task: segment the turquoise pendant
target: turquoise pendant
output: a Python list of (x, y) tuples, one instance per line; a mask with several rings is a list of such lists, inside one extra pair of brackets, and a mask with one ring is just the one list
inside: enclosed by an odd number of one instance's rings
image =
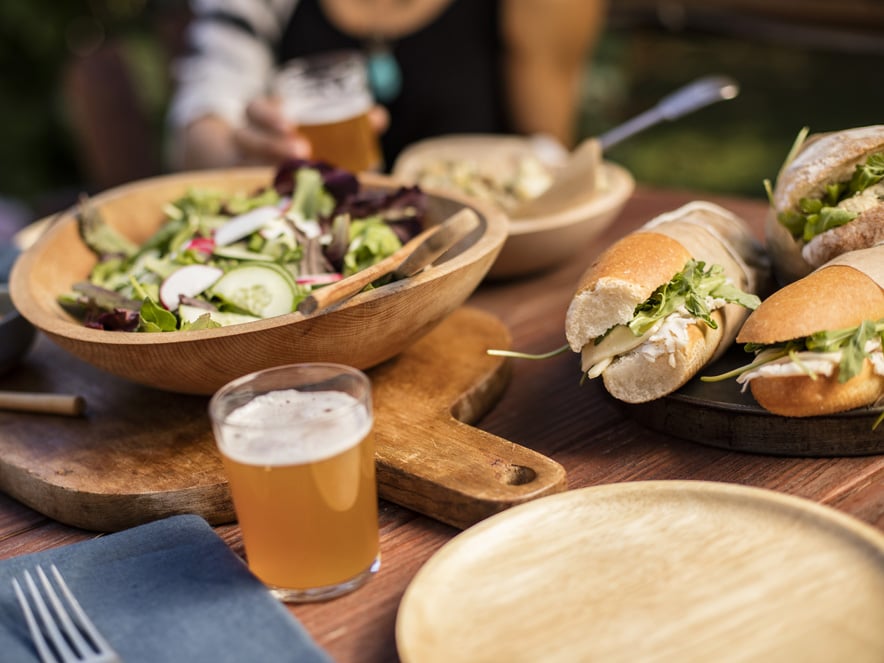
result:
[(373, 48), (368, 55), (368, 77), (375, 99), (381, 103), (389, 103), (397, 97), (401, 89), (402, 81), (401, 71), (397, 62), (391, 51), (387, 48)]

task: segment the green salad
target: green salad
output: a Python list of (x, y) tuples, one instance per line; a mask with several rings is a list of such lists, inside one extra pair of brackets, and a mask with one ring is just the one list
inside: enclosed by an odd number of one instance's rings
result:
[(157, 332), (202, 329), (254, 321), (292, 312), (311, 291), (351, 275), (389, 256), (422, 229), (426, 197), (418, 187), (403, 187), (391, 192), (363, 190), (354, 175), (319, 162), (293, 161), (280, 166), (272, 183), (258, 191), (233, 194), (194, 188), (164, 206), (165, 219), (155, 234), (139, 247), (110, 226), (87, 201), (82, 202), (77, 215), (80, 237), (99, 258), (87, 278), (59, 297), (60, 304), (89, 327), (112, 331)]

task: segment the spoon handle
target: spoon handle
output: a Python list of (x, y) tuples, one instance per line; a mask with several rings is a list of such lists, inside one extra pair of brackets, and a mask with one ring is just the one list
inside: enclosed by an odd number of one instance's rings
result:
[(715, 102), (735, 98), (739, 92), (739, 86), (732, 78), (725, 76), (708, 76), (696, 80), (664, 97), (653, 107), (603, 134), (598, 138), (603, 151), (641, 131), (662, 121), (671, 121)]

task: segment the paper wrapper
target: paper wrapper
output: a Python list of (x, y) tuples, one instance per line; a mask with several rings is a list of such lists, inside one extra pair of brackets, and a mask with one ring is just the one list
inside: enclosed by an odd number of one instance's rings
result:
[(704, 260), (708, 265), (719, 264), (735, 285), (748, 292), (757, 293), (760, 284), (765, 280), (767, 263), (761, 247), (752, 237), (750, 230), (743, 220), (720, 206), (704, 201), (693, 201), (673, 211), (659, 215), (644, 225), (640, 230), (665, 234), (682, 244), (695, 259)]
[(870, 278), (880, 287), (884, 290), (884, 243), (872, 247), (849, 252), (836, 257), (819, 268), (824, 269), (829, 266), (840, 265), (851, 267), (861, 272)]

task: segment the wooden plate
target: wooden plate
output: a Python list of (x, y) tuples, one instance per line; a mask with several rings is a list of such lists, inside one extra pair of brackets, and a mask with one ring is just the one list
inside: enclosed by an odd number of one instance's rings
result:
[(404, 662), (511, 661), (836, 661), (882, 661), (884, 652), (884, 534), (836, 510), (777, 492), (722, 483), (691, 481), (649, 481), (592, 487), (549, 496), (495, 515), (453, 538), (424, 565), (405, 592), (397, 618), (396, 635), (400, 656)]
[[(667, 397), (643, 404), (623, 406), (636, 421), (654, 430), (700, 443), (727, 449), (777, 455), (818, 457), (849, 456), (884, 453), (884, 425), (874, 429), (874, 423), (884, 411), (883, 407), (866, 407), (832, 415), (798, 418), (777, 416), (763, 409), (753, 399), (748, 389), (744, 393), (734, 379), (711, 383), (695, 378), (681, 389)], [(723, 358), (700, 373), (709, 376), (724, 373), (747, 363), (747, 354), (736, 345)]]

